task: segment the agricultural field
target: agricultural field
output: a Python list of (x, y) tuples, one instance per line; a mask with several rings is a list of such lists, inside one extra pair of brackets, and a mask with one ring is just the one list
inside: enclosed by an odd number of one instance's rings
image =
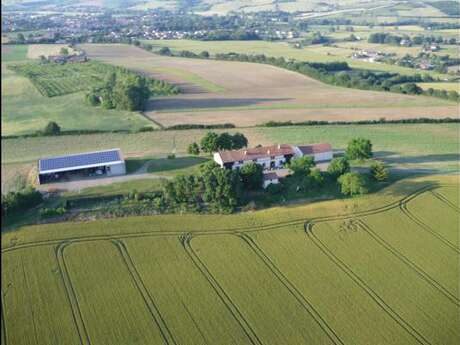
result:
[[(339, 43), (338, 48), (333, 46), (314, 45), (305, 47), (301, 49), (295, 48), (284, 42), (248, 41), (209, 41), (187, 40), (146, 40), (143, 42), (152, 44), (155, 50), (166, 46), (174, 50), (189, 50), (197, 54), (206, 49), (210, 54), (234, 52), (238, 53), (255, 54), (265, 54), (266, 56), (292, 58), (302, 61), (321, 62), (345, 61), (353, 68), (392, 72), (408, 75), (413, 75), (421, 72), (417, 70), (399, 66), (380, 63), (374, 63), (352, 59), (350, 57), (353, 51), (346, 46), (346, 43)], [(356, 31), (354, 34), (367, 40), (367, 36), (370, 32), (362, 32)], [(449, 77), (446, 75), (437, 73), (429, 70), (427, 73), (435, 77)], [(391, 49), (390, 45), (379, 45), (379, 50)], [(324, 33), (333, 37), (340, 34)], [(373, 29), (377, 32), (381, 32), (384, 29)], [(367, 42), (363, 43), (356, 43), (367, 46)], [(346, 32), (346, 37), (350, 36), (350, 32)]]
[[(2, 87), (1, 104), (2, 116), (1, 120), (2, 128), (2, 136), (30, 134), (43, 129), (49, 121), (55, 121), (61, 126), (62, 130), (129, 130), (136, 131), (143, 127), (158, 127), (153, 122), (134, 112), (115, 110), (108, 110), (98, 107), (93, 107), (84, 103), (84, 92), (76, 92), (69, 94), (50, 98), (42, 95), (27, 77), (22, 76), (8, 68), (9, 65), (19, 65), (33, 60), (27, 59), (28, 45), (12, 46), (2, 46), (2, 63), (1, 69)], [(82, 78), (54, 78), (60, 81), (60, 85), (64, 84), (72, 86), (72, 91), (80, 87), (75, 81), (82, 82)], [(94, 77), (87, 74), (85, 80)]]
[(456, 82), (452, 83), (439, 83), (433, 82), (435, 83), (418, 83), (417, 85), (421, 87), (422, 89), (426, 90), (430, 88), (435, 89), (450, 91), (455, 91), (460, 92), (460, 83)]
[(47, 57), (51, 55), (59, 55), (60, 51), (62, 48), (66, 48), (71, 56), (73, 54), (77, 51), (76, 50), (65, 44), (29, 44), (28, 47), (27, 57), (30, 59), (37, 59), (41, 56), (43, 56)]
[[(385, 124), (387, 125), (331, 126), (301, 126), (270, 128), (243, 128), (224, 130), (214, 130), (218, 132), (227, 131), (231, 133), (241, 132), (248, 138), (250, 147), (275, 143), (283, 143), (300, 144), (316, 142), (330, 142), (336, 152), (341, 152), (353, 137), (366, 137), (372, 141), (376, 158), (384, 160), (395, 172), (399, 171), (411, 173), (423, 172), (428, 173), (449, 173), (458, 172), (460, 168), (458, 161), (460, 147), (459, 134), (460, 124)], [(132, 134), (108, 133), (74, 136), (44, 137), (3, 139), (1, 147), (2, 161), (2, 186), (6, 191), (16, 174), (28, 175), (40, 157), (108, 149), (116, 147), (120, 148), (127, 159), (127, 168), (131, 173), (149, 162), (148, 172), (157, 175), (168, 176), (191, 171), (208, 157), (185, 158), (187, 147), (192, 142), (199, 142), (208, 130), (188, 130), (186, 131), (158, 131)], [(165, 157), (175, 149), (178, 159), (166, 161)], [(104, 194), (109, 186), (104, 186), (100, 192)], [(130, 182), (121, 187), (128, 191)]]
[(460, 336), (459, 242), (457, 225), (459, 221), (459, 181), (457, 175), (405, 179), (375, 194), (357, 198), (324, 202), (231, 215), (169, 215), (86, 222), (61, 223), (26, 227), (2, 234), (2, 345), (34, 343), (55, 344), (236, 344), (385, 344), (406, 345), (411, 344), (456, 345)]
[[(165, 127), (181, 124), (203, 124), (232, 123), (238, 126), (253, 126), (272, 120), (290, 120), (294, 121), (313, 120), (355, 120), (387, 118), (440, 117), (458, 117), (458, 108), (455, 103), (431, 97), (407, 95), (349, 89), (331, 86), (297, 73), (267, 65), (227, 61), (218, 61), (158, 56), (128, 45), (102, 45), (87, 44), (79, 46), (95, 59), (132, 69), (158, 79), (163, 79), (180, 86), (185, 91), (182, 95), (155, 98), (151, 102), (145, 114), (156, 122)], [(197, 75), (201, 78), (221, 87), (226, 91), (211, 92), (176, 73), (168, 73), (171, 68), (175, 71), (180, 70)]]

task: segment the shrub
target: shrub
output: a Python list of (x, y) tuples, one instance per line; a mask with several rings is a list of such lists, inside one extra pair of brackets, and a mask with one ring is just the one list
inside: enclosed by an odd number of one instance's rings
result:
[(356, 160), (354, 159), (362, 160), (367, 159), (372, 157), (372, 145), (370, 140), (362, 138), (356, 138), (351, 140), (348, 144), (345, 154), (346, 157), (351, 160)]
[(42, 218), (47, 218), (51, 217), (60, 216), (66, 213), (67, 211), (67, 209), (65, 207), (61, 206), (62, 207), (49, 208), (45, 208), (41, 209), (39, 213)]
[(337, 178), (345, 173), (349, 172), (350, 170), (350, 165), (348, 159), (345, 157), (341, 157), (337, 158), (333, 158), (328, 167), (327, 171), (333, 178)]
[(280, 194), (284, 191), (284, 187), (283, 184), (279, 183), (277, 184), (271, 184), (267, 186), (266, 191), (271, 195), (276, 195)]
[(167, 157), (167, 159), (175, 159), (176, 158), (175, 154), (169, 154)]
[(294, 159), (292, 159), (288, 165), (288, 168), (293, 172), (294, 176), (307, 176), (310, 172), (312, 167), (316, 166), (315, 165), (313, 157), (309, 156), (304, 156)]
[(199, 155), (200, 151), (199, 145), (195, 142), (193, 142), (188, 146), (187, 151), (190, 154), (195, 155)]
[(371, 165), (371, 175), (375, 180), (380, 182), (385, 181), (388, 179), (389, 175), (388, 169), (387, 169), (382, 161), (377, 161), (376, 159)]
[(351, 196), (361, 194), (366, 194), (368, 191), (366, 178), (361, 174), (353, 172), (349, 172), (339, 177), (338, 181), (341, 187), (342, 194)]
[(2, 196), (1, 201), (2, 215), (6, 216), (12, 214), (23, 212), (41, 203), (43, 199), (41, 193), (32, 187), (27, 187), (19, 191), (10, 192)]

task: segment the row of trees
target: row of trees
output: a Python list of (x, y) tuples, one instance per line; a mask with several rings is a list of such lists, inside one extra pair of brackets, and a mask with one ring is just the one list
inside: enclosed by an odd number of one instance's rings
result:
[[(444, 90), (429, 90), (425, 91), (417, 85), (417, 83), (426, 82), (432, 82), (433, 78), (429, 75), (402, 75), (398, 73), (382, 72), (377, 72), (366, 70), (352, 70), (346, 62), (315, 63), (309, 62), (299, 61), (282, 57), (268, 57), (263, 54), (242, 54), (230, 52), (232, 53), (221, 53), (215, 54), (214, 58), (218, 60), (222, 60), (248, 62), (268, 64), (294, 71), (324, 82), (328, 84), (350, 88), (380, 91), (386, 91), (398, 93), (420, 95), (422, 94), (456, 101), (460, 100), (458, 92), (452, 90), (448, 92)], [(163, 47), (157, 53), (164, 55), (188, 57), (193, 58), (209, 58), (209, 53), (205, 51), (199, 54), (188, 51), (181, 51), (177, 53), (173, 53), (169, 48)]]
[(390, 33), (378, 32), (376, 33), (371, 33), (368, 38), (369, 43), (385, 44), (396, 45), (400, 45), (404, 39), (406, 45), (415, 45), (434, 44), (432, 43), (441, 44), (450, 44), (454, 45), (458, 43), (456, 38), (444, 38), (441, 36), (437, 36), (429, 35), (431, 36), (422, 35), (418, 35), (411, 37), (406, 35), (402, 36), (397, 35)]

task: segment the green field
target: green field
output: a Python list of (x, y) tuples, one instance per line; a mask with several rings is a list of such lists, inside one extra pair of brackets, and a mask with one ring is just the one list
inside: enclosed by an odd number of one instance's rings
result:
[[(365, 69), (391, 72), (395, 72), (406, 75), (420, 73), (418, 70), (399, 66), (379, 63), (374, 63), (352, 59), (350, 57), (354, 50), (339, 47), (316, 45), (306, 47), (302, 49), (296, 49), (284, 42), (248, 41), (209, 41), (187, 40), (150, 40), (142, 42), (153, 44), (155, 50), (164, 47), (168, 47), (175, 51), (184, 50), (188, 50), (198, 54), (203, 51), (207, 51), (211, 54), (232, 52), (250, 54), (264, 54), (271, 57), (280, 57), (291, 58), (303, 61), (322, 62), (345, 61), (353, 68)], [(434, 77), (446, 76), (435, 72), (430, 71), (426, 72)], [(380, 48), (383, 49), (384, 45)]]
[[(42, 95), (27, 77), (21, 76), (8, 68), (8, 64), (14, 64), (26, 59), (27, 51), (27, 45), (22, 46), (6, 46), (9, 50), (7, 54), (2, 54), (2, 87), (1, 104), (2, 116), (1, 120), (2, 128), (2, 136), (30, 134), (43, 129), (49, 121), (55, 121), (60, 125), (62, 130), (129, 130), (136, 131), (143, 127), (157, 127), (154, 123), (134, 112), (115, 110), (108, 110), (98, 107), (93, 107), (85, 104), (83, 92), (73, 92), (81, 88), (79, 83), (83, 83), (81, 78), (64, 78), (63, 83), (70, 87), (70, 91), (75, 93), (50, 98)], [(3, 52), (6, 47), (1, 47)], [(74, 64), (73, 68), (79, 68)]]
[(373, 195), (350, 199), (231, 215), (172, 215), (105, 220), (82, 223), (63, 223), (28, 227), (2, 234), (2, 271), (3, 344), (188, 344), (351, 344), (355, 345), (384, 344), (406, 345), (413, 344), (456, 345), (460, 336), (459, 247), (458, 235), (459, 211), (458, 176), (431, 177), (420, 179), (405, 179)]
[(443, 83), (439, 82), (441, 83), (418, 83), (417, 85), (421, 87), (422, 89), (426, 90), (430, 88), (434, 89), (450, 91), (455, 91), (460, 92), (460, 83), (456, 82), (452, 83)]
[[(249, 140), (249, 146), (255, 146), (259, 144), (284, 143), (298, 144), (329, 141), (335, 150), (343, 150), (351, 139), (357, 137), (367, 137), (373, 142), (373, 149), (377, 156), (396, 166), (405, 165), (422, 166), (426, 165), (433, 169), (441, 170), (448, 167), (458, 169), (458, 155), (460, 144), (458, 133), (460, 124), (387, 124), (385, 125), (365, 125), (351, 126), (347, 125), (325, 126), (301, 126), (270, 128), (243, 128), (235, 130), (216, 130), (216, 132), (228, 131), (232, 133), (236, 131), (242, 132)], [(200, 140), (208, 130), (190, 130), (186, 131), (161, 131), (131, 134), (112, 133), (75, 136), (45, 137), (9, 139), (2, 140), (2, 164), (35, 162), (40, 157), (120, 147), (126, 157), (136, 156), (140, 162), (133, 170), (140, 167), (146, 160), (163, 157), (172, 152), (174, 144), (179, 155), (185, 154), (188, 144)], [(168, 164), (182, 164), (174, 160), (169, 162), (165, 160)]]

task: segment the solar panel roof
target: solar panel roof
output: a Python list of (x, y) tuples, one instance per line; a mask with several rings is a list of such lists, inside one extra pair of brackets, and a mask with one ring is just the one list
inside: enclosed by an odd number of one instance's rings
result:
[(66, 170), (70, 170), (81, 167), (88, 166), (95, 166), (118, 162), (122, 160), (120, 150), (118, 149), (113, 149), (111, 150), (85, 153), (54, 157), (47, 158), (39, 160), (39, 168), (40, 172), (54, 171), (58, 170), (62, 171)]

